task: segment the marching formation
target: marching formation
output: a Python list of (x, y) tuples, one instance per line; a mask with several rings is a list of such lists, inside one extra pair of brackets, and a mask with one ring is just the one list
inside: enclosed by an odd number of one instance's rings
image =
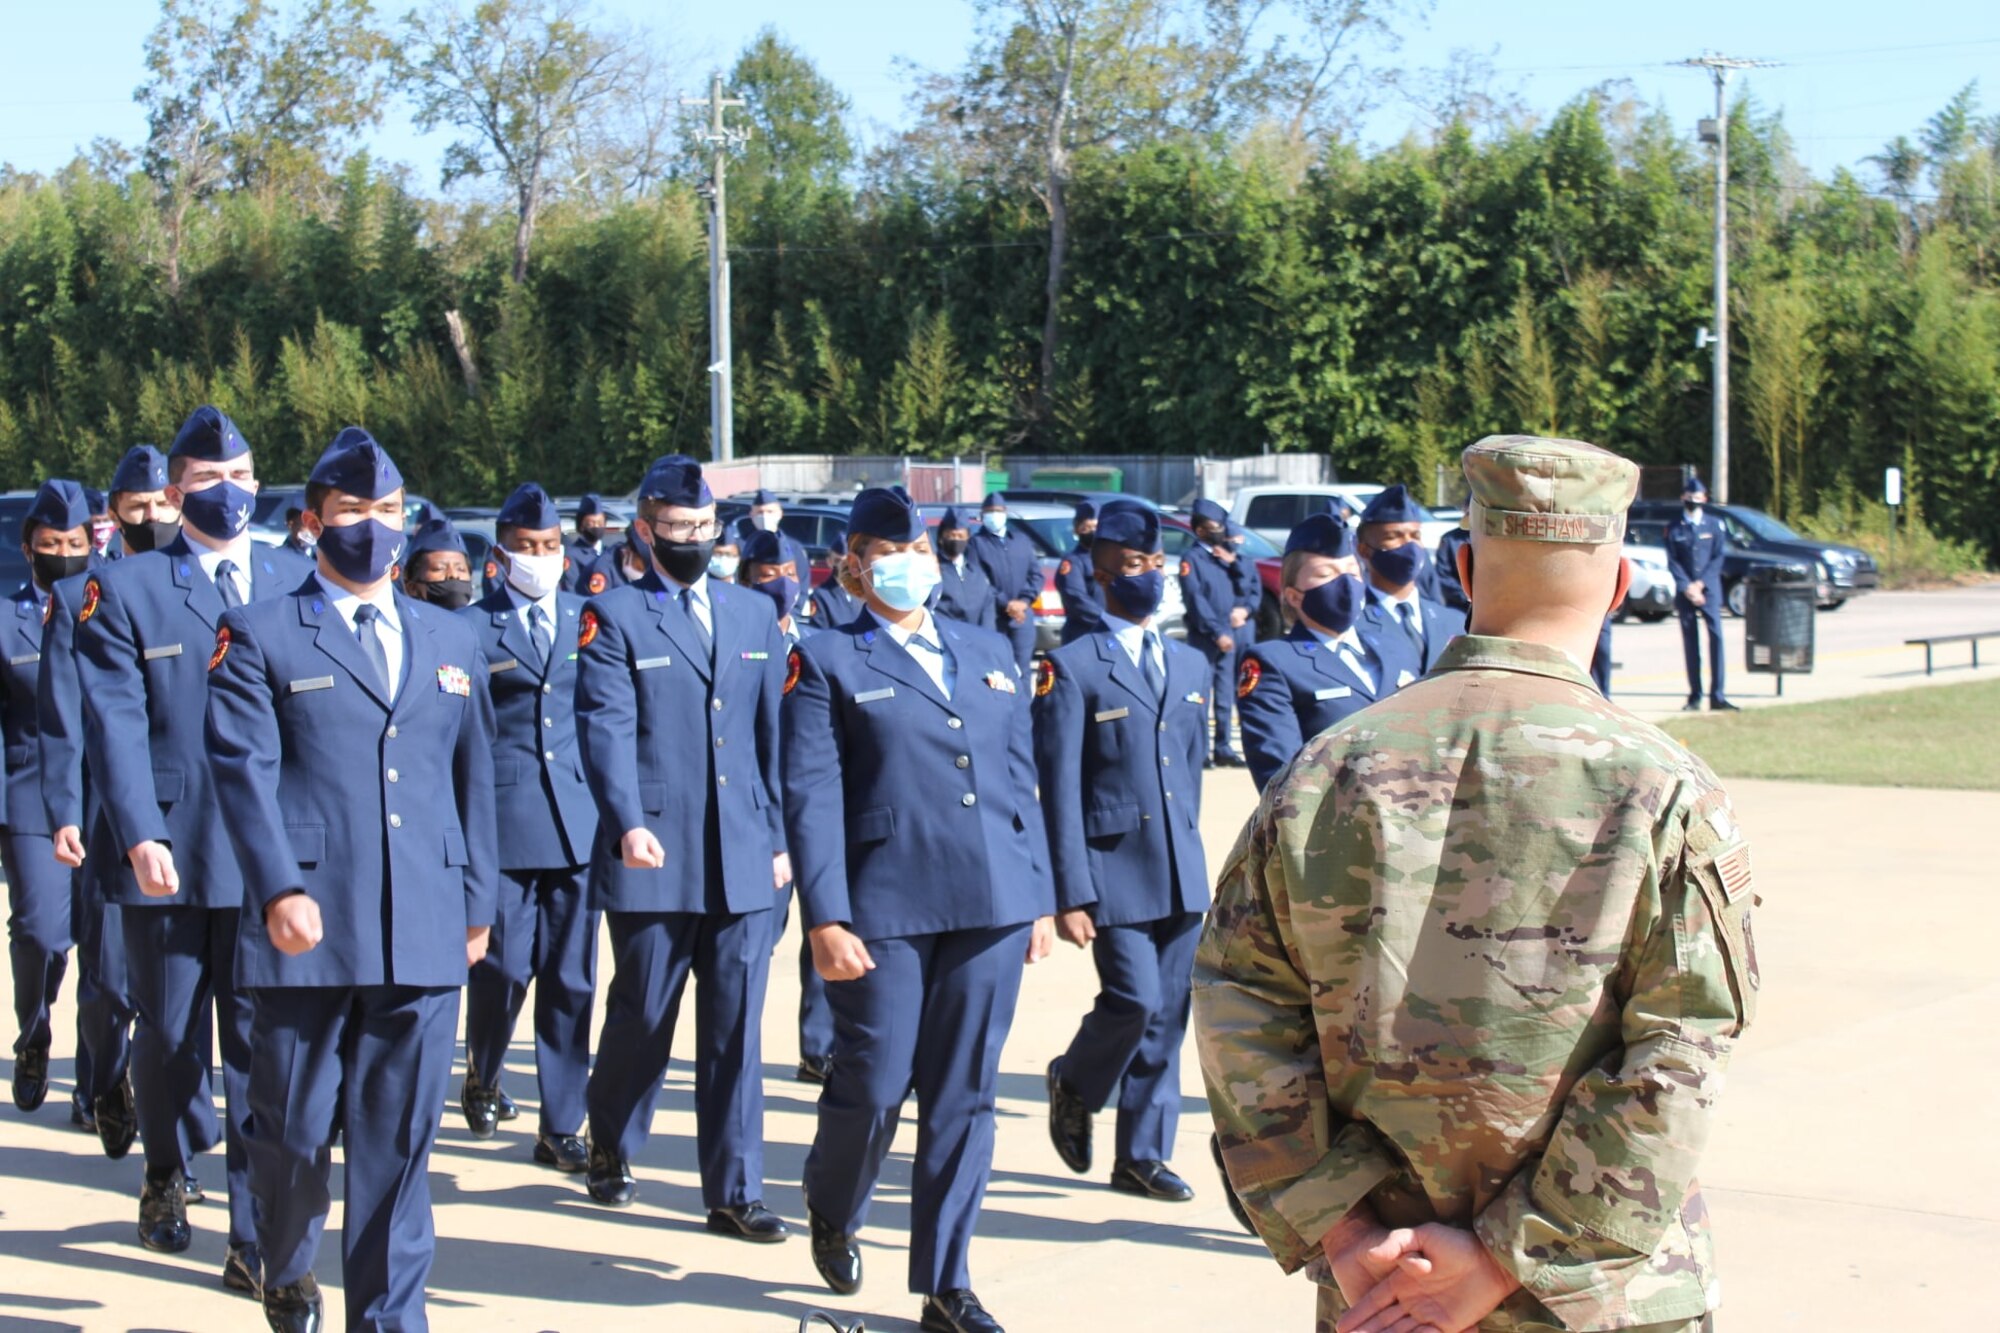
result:
[[(360, 427), (341, 430), (315, 464), (282, 546), (256, 544), (247, 531), (258, 484), (250, 445), (224, 413), (200, 407), (166, 452), (134, 447), (101, 500), (71, 480), (44, 483), (21, 529), (32, 573), (5, 620), (6, 862), (16, 1017), (14, 1102), (32, 1112), (49, 1091), (50, 1009), (76, 949), (76, 1122), (118, 1159), (139, 1143), (138, 1241), (162, 1253), (189, 1249), (188, 1206), (220, 1182), (230, 1218), (221, 1282), (259, 1301), (271, 1329), (317, 1331), (326, 1318), (314, 1268), (331, 1200), (332, 1148), (344, 1144), (342, 1262), (347, 1328), (421, 1330), (434, 1247), (427, 1162), (452, 1089), (462, 998), (465, 1040), (457, 1109), (478, 1138), (517, 1115), (505, 1058), (528, 1009), (539, 1111), (532, 1156), (607, 1207), (632, 1203), (688, 982), (693, 981), (697, 1162), (707, 1229), (752, 1243), (783, 1243), (793, 1227), (765, 1203), (761, 1023), (771, 963), (793, 909), (802, 919), (797, 1077), (822, 1088), (803, 1184), (810, 1261), (834, 1292), (859, 1290), (870, 1202), (908, 1099), (917, 1099), (908, 1281), (931, 1333), (998, 1333), (974, 1291), (970, 1253), (993, 1156), (998, 1067), (1025, 973), (1060, 940), (1092, 952), (1100, 994), (1046, 1074), (1049, 1139), (1072, 1172), (1092, 1172), (1095, 1116), (1116, 1107), (1109, 1186), (1140, 1201), (1185, 1202), (1196, 1192), (1172, 1165), (1198, 948), (1214, 989), (1247, 935), (1217, 942), (1199, 820), (1204, 770), (1234, 764), (1232, 711), (1258, 788), (1287, 783), (1308, 741), (1432, 672), (1463, 668), (1464, 613), (1439, 601), (1407, 493), (1391, 486), (1349, 527), (1330, 512), (1299, 524), (1283, 552), (1284, 638), (1255, 644), (1256, 575), (1219, 507), (1199, 502), (1179, 577), (1188, 639), (1163, 636), (1157, 619), (1170, 577), (1157, 510), (1125, 498), (1082, 507), (1060, 577), (1069, 613), (1061, 647), (1034, 659), (1039, 563), (998, 497), (930, 519), (899, 487), (859, 493), (823, 587), (765, 491), (740, 526), (724, 526), (699, 462), (669, 455), (647, 469), (625, 532), (588, 496), (568, 536), (555, 501), (532, 481), (507, 496), (483, 572), (447, 520), (406, 525), (406, 488), (389, 452)], [(1299, 1214), (1277, 1185), (1289, 1155), (1258, 1143), (1273, 1108), (1223, 1113), (1218, 1149), (1256, 1227), (1292, 1267)], [(1217, 1058), (1272, 1060), (1313, 1048), (1284, 1015), (1239, 1007), (1235, 1020), (1284, 1039)], [(1235, 920), (1247, 913), (1242, 846), (1224, 875)], [(609, 944), (608, 999), (592, 1046), (600, 933)]]

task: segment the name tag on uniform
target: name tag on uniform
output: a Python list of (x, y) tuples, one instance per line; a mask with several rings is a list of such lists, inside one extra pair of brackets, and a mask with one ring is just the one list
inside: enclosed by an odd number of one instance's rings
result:
[(143, 659), (148, 661), (179, 656), (183, 653), (183, 644), (173, 644), (160, 647), (146, 649), (143, 653)]
[(1098, 712), (1094, 716), (1094, 721), (1098, 723), (1105, 723), (1125, 718), (1131, 714), (1129, 708), (1120, 708)]
[(1315, 691), (1314, 698), (1319, 701), (1346, 698), (1352, 694), (1351, 687), (1326, 687)]
[(328, 676), (295, 680), (288, 683), (287, 692), (293, 695), (306, 692), (333, 688), (336, 682), (334, 676)]
[(670, 666), (672, 661), (671, 656), (660, 656), (635, 660), (634, 669), (640, 671), (666, 667)]
[(895, 691), (892, 687), (858, 693), (853, 698), (854, 704), (864, 704), (891, 698), (895, 696)]
[(519, 664), (518, 659), (505, 659), (505, 660), (491, 664), (489, 668), (489, 674), (498, 674), (502, 672), (518, 668)]
[(8, 658), (9, 666), (19, 666), (37, 663), (41, 657), (41, 653), (37, 652)]

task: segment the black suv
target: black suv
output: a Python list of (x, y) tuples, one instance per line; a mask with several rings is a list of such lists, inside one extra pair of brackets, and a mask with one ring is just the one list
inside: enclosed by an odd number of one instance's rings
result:
[[(1737, 545), (1732, 537), (1724, 554), (1723, 577), (1726, 610), (1739, 618), (1746, 612), (1748, 590), (1744, 580), (1752, 570), (1765, 567), (1778, 567), (1793, 571), (1796, 576), (1810, 577), (1813, 573), (1812, 562), (1803, 558), (1753, 550)], [(1639, 516), (1640, 503), (1634, 506), (1632, 517), (1628, 519), (1628, 541), (1661, 547), (1665, 546), (1666, 520)]]
[[(1731, 552), (1744, 551), (1782, 557), (1805, 566), (1816, 579), (1819, 608), (1836, 611), (1845, 601), (1879, 587), (1879, 568), (1868, 553), (1856, 547), (1812, 541), (1763, 511), (1740, 505), (1710, 504), (1707, 508), (1723, 524)], [(1679, 515), (1681, 506), (1677, 502), (1641, 500), (1632, 505), (1630, 519), (1658, 524), (1662, 528)], [(1725, 566), (1725, 578), (1731, 590), (1728, 599), (1732, 613), (1741, 615), (1744, 593), (1736, 591)]]

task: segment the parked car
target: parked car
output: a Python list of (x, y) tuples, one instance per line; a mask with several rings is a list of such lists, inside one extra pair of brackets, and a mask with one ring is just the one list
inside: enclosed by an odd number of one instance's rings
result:
[[(1732, 541), (1725, 552), (1723, 570), (1725, 605), (1730, 615), (1742, 616), (1747, 604), (1747, 586), (1744, 581), (1751, 570), (1763, 567), (1782, 567), (1809, 578), (1813, 575), (1813, 564), (1805, 559), (1738, 546)], [(1632, 519), (1628, 520), (1626, 543), (1660, 548), (1664, 554), (1667, 520), (1638, 517), (1639, 504), (1634, 504)], [(1671, 578), (1669, 574), (1669, 594), (1671, 598)], [(1638, 502), (1649, 506), (1654, 502)], [(1671, 507), (1678, 513), (1678, 505)]]
[[(253, 541), (272, 546), (282, 545), (288, 537), (284, 516), (287, 502), (295, 499), (303, 505), (304, 487), (300, 485), (266, 485), (260, 488), (254, 502), (248, 531)], [(426, 497), (406, 494), (405, 511), (406, 522), (414, 525), (417, 514), (425, 512), (448, 516), (449, 512), (432, 504)]]
[[(1879, 587), (1879, 568), (1868, 553), (1856, 547), (1815, 541), (1805, 537), (1764, 511), (1740, 505), (1709, 504), (1708, 509), (1722, 524), (1732, 551), (1739, 549), (1788, 558), (1804, 565), (1816, 580), (1818, 605), (1824, 610), (1836, 610), (1848, 600)], [(1632, 517), (1665, 526), (1680, 514), (1679, 502), (1641, 500), (1632, 505)], [(1733, 596), (1730, 611), (1742, 615), (1741, 592)]]
[(1629, 531), (1623, 553), (1632, 566), (1633, 576), (1626, 598), (1615, 616), (1619, 622), (1634, 617), (1645, 623), (1656, 623), (1672, 613), (1674, 589), (1665, 548), (1635, 541)]
[[(1289, 486), (1250, 486), (1237, 489), (1231, 501), (1231, 519), (1280, 548), (1293, 527), (1314, 513), (1327, 512), (1331, 500), (1342, 500), (1358, 515), (1385, 486), (1368, 482)], [(1458, 524), (1456, 518), (1442, 518), (1419, 505), (1423, 545), (1433, 549), (1440, 538)]]

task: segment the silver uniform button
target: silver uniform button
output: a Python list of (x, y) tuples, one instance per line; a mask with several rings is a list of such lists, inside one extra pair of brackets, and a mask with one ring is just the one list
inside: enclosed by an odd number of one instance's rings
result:
[(388, 739), (395, 739), (398, 733), (397, 728), (393, 723), (387, 727), (386, 735)]
[(948, 726), (954, 730), (962, 728), (963, 722), (956, 716), (948, 718)]
[(717, 781), (719, 786), (726, 787), (728, 783), (728, 779), (726, 775), (719, 775)]
[(712, 705), (711, 706), (713, 711), (720, 711), (723, 706), (723, 702), (721, 700), (717, 699), (712, 701)]
[(542, 691), (545, 695), (552, 694), (553, 690), (552, 684), (545, 683), (542, 687)]
[(552, 751), (545, 751), (545, 761), (554, 761), (556, 757)]
[(396, 769), (391, 768), (387, 770), (386, 777), (388, 782), (395, 783), (399, 781), (399, 774)]
[(544, 717), (543, 722), (545, 729), (554, 727), (552, 718)]
[(400, 828), (402, 824), (399, 814), (392, 813), (389, 817), (389, 823), (392, 828)]
[(970, 761), (970, 757), (966, 755), (960, 755), (955, 759), (956, 766), (960, 769), (965, 769), (969, 767)]
[(976, 794), (972, 793), (965, 793), (961, 799), (961, 806), (970, 807), (976, 804)]

